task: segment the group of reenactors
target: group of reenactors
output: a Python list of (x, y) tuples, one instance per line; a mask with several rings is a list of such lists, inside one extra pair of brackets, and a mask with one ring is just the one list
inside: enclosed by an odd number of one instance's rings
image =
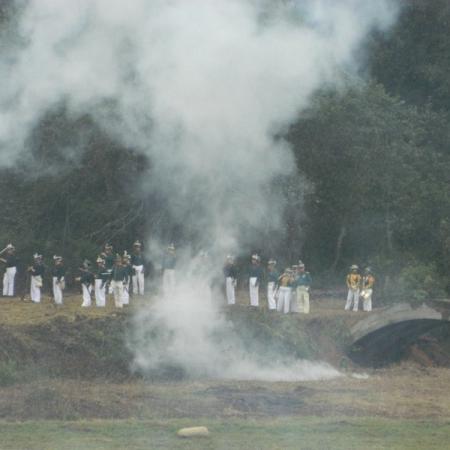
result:
[[(297, 264), (287, 268), (282, 272), (277, 271), (277, 261), (273, 259), (269, 259), (265, 271), (261, 263), (261, 257), (257, 254), (253, 254), (251, 258), (251, 264), (248, 270), (248, 285), (249, 289), (250, 305), (255, 308), (260, 306), (260, 287), (264, 285), (266, 293), (267, 305), (269, 311), (276, 311), (285, 313), (298, 312), (308, 314), (310, 311), (310, 301), (309, 292), (312, 281), (310, 273), (305, 270), (305, 265), (301, 260)], [(236, 302), (236, 289), (238, 278), (238, 273), (235, 262), (235, 257), (228, 255), (224, 269), (226, 295), (228, 304), (233, 306)]]
[[(114, 254), (112, 244), (105, 244), (94, 265), (88, 260), (84, 260), (78, 270), (78, 276), (74, 279), (80, 283), (82, 291), (82, 307), (105, 307), (108, 293), (113, 296), (115, 306), (119, 308), (129, 304), (131, 292), (133, 296), (143, 296), (145, 289), (145, 268), (146, 264), (142, 251), (142, 244), (138, 240), (133, 243), (132, 253)], [(310, 289), (312, 281), (310, 273), (305, 270), (305, 264), (301, 261), (294, 265), (286, 268), (282, 272), (277, 270), (277, 261), (269, 259), (264, 270), (259, 254), (252, 254), (248, 273), (248, 283), (250, 306), (257, 308), (260, 304), (260, 288), (264, 285), (268, 310), (286, 313), (297, 312), (308, 314), (310, 310)], [(361, 298), (364, 311), (372, 311), (372, 296), (375, 279), (370, 268), (366, 268), (361, 276), (357, 265), (352, 265), (346, 279), (348, 293), (345, 310), (357, 311)], [(162, 273), (162, 292), (167, 296), (174, 292), (176, 282), (175, 275), (177, 261), (175, 245), (170, 244), (166, 249), (161, 265)], [(14, 246), (10, 244), (0, 252), (0, 261), (6, 265), (3, 280), (3, 296), (14, 296), (14, 281), (17, 271), (17, 260)], [(33, 303), (41, 303), (41, 290), (46, 269), (42, 255), (35, 253), (33, 257), (33, 264), (26, 269), (29, 276), (30, 296)], [(66, 269), (63, 257), (54, 255), (51, 272), (53, 300), (56, 305), (62, 305), (66, 281)], [(238, 279), (238, 271), (234, 256), (228, 255), (223, 270), (225, 281), (225, 292), (228, 305), (234, 305), (236, 301), (236, 290)]]
[[(113, 294), (115, 306), (121, 308), (129, 303), (131, 287), (134, 295), (143, 296), (145, 287), (144, 272), (144, 257), (142, 253), (142, 244), (137, 240), (133, 245), (131, 254), (126, 251), (122, 254), (114, 254), (112, 245), (106, 244), (96, 260), (95, 266), (88, 260), (84, 260), (78, 270), (78, 276), (74, 279), (81, 283), (83, 301), (81, 307), (88, 307), (92, 305), (94, 299), (96, 307), (105, 307), (107, 294)], [(30, 297), (33, 303), (41, 303), (41, 290), (47, 269), (42, 255), (35, 253), (33, 257), (33, 263), (26, 269), (29, 275)], [(0, 260), (5, 264), (6, 268), (3, 279), (3, 296), (14, 297), (14, 281), (17, 271), (17, 259), (15, 255), (15, 248), (11, 243), (0, 253)], [(66, 284), (66, 268), (62, 256), (54, 255), (51, 270), (52, 292), (55, 305), (63, 305), (63, 296)]]

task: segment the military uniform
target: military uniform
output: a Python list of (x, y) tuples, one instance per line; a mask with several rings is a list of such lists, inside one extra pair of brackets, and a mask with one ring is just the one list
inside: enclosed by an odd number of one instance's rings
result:
[(263, 278), (263, 270), (259, 264), (261, 258), (257, 255), (252, 255), (252, 263), (249, 268), (249, 287), (250, 305), (255, 307), (259, 307), (259, 286)]
[(367, 268), (363, 277), (362, 278), (362, 285), (361, 296), (363, 300), (363, 310), (368, 312), (372, 311), (372, 301), (373, 287), (375, 282), (375, 278), (371, 272), (370, 268)]
[(45, 267), (42, 261), (42, 256), (35, 253), (34, 257), (34, 261), (33, 265), (29, 268), (30, 276), (30, 297), (32, 302), (36, 303), (40, 303), (41, 299), (41, 288), (43, 284), (43, 279), (45, 272)]
[(223, 270), (225, 278), (225, 286), (227, 301), (227, 305), (234, 305), (236, 301), (235, 294), (235, 290), (237, 282), (237, 270), (234, 264), (234, 258), (228, 255), (226, 264)]
[(59, 305), (63, 305), (63, 292), (65, 288), (65, 275), (66, 271), (64, 266), (62, 257), (54, 256), (55, 265), (52, 270), (53, 292), (55, 304)]
[(277, 309), (276, 298), (276, 288), (280, 274), (278, 272), (275, 267), (277, 262), (274, 260), (269, 260), (268, 265), (268, 269), (266, 274), (267, 284), (267, 294), (268, 306), (269, 310), (273, 311)]
[(115, 264), (112, 270), (112, 279), (111, 284), (113, 291), (115, 303), (115, 307), (122, 308), (123, 306), (122, 302), (123, 298), (124, 284), (128, 283), (128, 269), (122, 266), (121, 259), (119, 255), (117, 255)]
[(106, 303), (106, 289), (111, 277), (111, 272), (107, 270), (105, 266), (105, 262), (103, 258), (99, 257), (97, 260), (97, 267), (94, 273), (95, 281), (95, 299), (97, 307), (105, 307)]
[(15, 278), (17, 271), (17, 267), (18, 261), (14, 253), (16, 248), (10, 243), (7, 247), (7, 253), (4, 258), (0, 258), (5, 264), (6, 268), (3, 279), (3, 296), (14, 296), (14, 288)]
[(132, 277), (134, 273), (133, 267), (132, 266), (130, 262), (130, 256), (126, 251), (123, 256), (123, 266), (126, 272), (127, 279), (124, 282), (123, 288), (122, 305), (128, 305), (129, 303), (130, 294), (129, 294)]
[(290, 313), (291, 305), (291, 298), (293, 282), (294, 282), (292, 269), (289, 268), (279, 277), (278, 282), (278, 295), (277, 310), (286, 314)]
[(91, 295), (94, 287), (95, 279), (94, 275), (90, 269), (90, 263), (87, 261), (85, 261), (80, 269), (80, 275), (79, 279), (81, 283), (82, 289), (83, 298), (82, 307), (91, 307), (92, 303)]
[(175, 248), (172, 243), (167, 249), (166, 253), (164, 256), (162, 263), (163, 279), (162, 278), (163, 290), (163, 295), (167, 296), (172, 294), (175, 288), (175, 275), (176, 259)]
[(346, 282), (348, 289), (348, 293), (345, 308), (346, 311), (350, 310), (353, 303), (353, 311), (358, 311), (359, 301), (361, 282), (361, 277), (358, 271), (358, 266), (354, 265), (351, 268), (351, 272), (347, 275)]
[(309, 272), (303, 271), (302, 273), (301, 269), (304, 268), (304, 265), (300, 264), (295, 281), (297, 300), (299, 311), (307, 314), (310, 312), (310, 302), (309, 291), (312, 280)]
[(131, 265), (133, 269), (132, 281), (133, 287), (133, 295), (144, 295), (145, 283), (144, 273), (144, 269), (145, 265), (143, 256), (141, 252), (141, 242), (137, 241), (133, 244), (134, 250), (131, 256)]

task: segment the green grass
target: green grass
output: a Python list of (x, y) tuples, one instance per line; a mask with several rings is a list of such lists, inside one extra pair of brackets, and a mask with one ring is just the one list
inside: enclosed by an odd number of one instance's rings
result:
[[(271, 421), (235, 419), (231, 421), (213, 420), (191, 422), (184, 420), (160, 421), (101, 421), (0, 423), (0, 450), (24, 450), (28, 449), (51, 450), (102, 450), (125, 449), (129, 450), (152, 449), (289, 449), (401, 449), (415, 450), (447, 448), (450, 431), (450, 422), (438, 423), (370, 418), (353, 418), (327, 419), (312, 417), (272, 420)], [(210, 437), (184, 439), (176, 437), (176, 430), (182, 426), (207, 425), (210, 431)]]

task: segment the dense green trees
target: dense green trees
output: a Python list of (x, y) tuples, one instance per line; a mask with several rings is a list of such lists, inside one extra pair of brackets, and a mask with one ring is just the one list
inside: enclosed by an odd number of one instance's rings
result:
[[(293, 146), (299, 175), (290, 179), (285, 189), (293, 210), (287, 214), (285, 247), (278, 250), (293, 257), (300, 252), (315, 272), (340, 273), (353, 261), (374, 265), (377, 272), (391, 276), (384, 279), (387, 286), (392, 286), (392, 276), (396, 275), (399, 295), (407, 295), (409, 285), (422, 295), (441, 295), (441, 287), (447, 283), (450, 266), (450, 132), (448, 124), (450, 107), (450, 6), (446, 0), (408, 0), (396, 26), (386, 35), (373, 35), (368, 56), (370, 72), (365, 80), (350, 84), (338, 92), (325, 90), (316, 95), (310, 107), (289, 130), (286, 137)], [(61, 252), (75, 261), (86, 255), (93, 256), (104, 241), (111, 240), (119, 247), (128, 247), (134, 238), (161, 229), (169, 233), (180, 225), (172, 222), (158, 197), (136, 194), (143, 175), (151, 171), (151, 163), (131, 149), (118, 148), (86, 117), (73, 121), (62, 109), (50, 114), (38, 125), (30, 142), (33, 156), (22, 159), (15, 168), (2, 169), (0, 180), (0, 242), (14, 241), (20, 243), (21, 255), (29, 255), (37, 249), (48, 254)], [(309, 187), (300, 200), (299, 191), (304, 184), (307, 179)], [(71, 152), (71, 147), (81, 147), (85, 150), (82, 154)], [(2, 21), (7, 17), (0, 9)], [(297, 214), (301, 207), (305, 214)]]

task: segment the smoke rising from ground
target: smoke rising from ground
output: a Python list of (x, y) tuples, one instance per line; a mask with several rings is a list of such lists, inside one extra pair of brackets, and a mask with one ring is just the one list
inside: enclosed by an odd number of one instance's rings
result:
[[(270, 187), (272, 180), (292, 174), (296, 162), (283, 139), (276, 139), (307, 105), (312, 93), (325, 84), (340, 83), (340, 73), (358, 68), (355, 56), (371, 28), (387, 28), (395, 18), (395, 8), (392, 1), (324, 0), (273, 1), (241, 0), (135, 0), (128, 2), (117, 0), (30, 0), (24, 7), (16, 34), (10, 37), (11, 46), (1, 48), (0, 71), (0, 164), (10, 164), (30, 147), (29, 134), (48, 111), (64, 105), (73, 118), (89, 113), (103, 130), (123, 145), (134, 148), (148, 155), (153, 167), (142, 189), (157, 193), (164, 198), (172, 217), (189, 230), (197, 245), (211, 250), (213, 266), (221, 265), (225, 252), (245, 250), (256, 229), (278, 231), (285, 203)], [(156, 313), (180, 339), (196, 339), (204, 344), (199, 350), (205, 357), (194, 370), (197, 374), (210, 367), (215, 348), (207, 339), (223, 325), (215, 310), (198, 288), (199, 277), (186, 277), (190, 272), (189, 264), (178, 271), (184, 275), (177, 296), (160, 303)], [(159, 363), (148, 352), (140, 351), (136, 359), (142, 367)], [(175, 342), (165, 353), (187, 365)], [(194, 313), (200, 303), (202, 313)]]

